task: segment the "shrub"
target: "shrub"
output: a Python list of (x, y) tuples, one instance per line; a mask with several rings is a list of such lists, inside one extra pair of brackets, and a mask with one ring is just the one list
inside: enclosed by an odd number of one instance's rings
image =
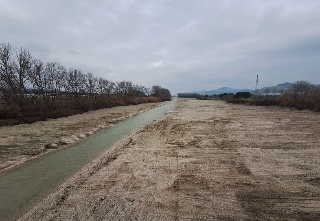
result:
[(310, 105), (310, 109), (314, 110), (319, 112), (320, 110), (320, 92), (318, 91), (314, 91), (309, 94), (308, 98), (307, 98)]
[(279, 104), (279, 103), (275, 97), (271, 96), (272, 97), (268, 96), (263, 96), (259, 95), (261, 96), (254, 96), (249, 102), (250, 105), (267, 106), (274, 106)]
[(278, 102), (280, 106), (287, 107), (294, 107), (295, 105), (295, 99), (293, 95), (289, 93), (287, 93), (279, 95), (276, 99)]
[(320, 92), (318, 91), (312, 91), (312, 92), (308, 94), (288, 93), (283, 94), (278, 96), (277, 100), (280, 106), (287, 107), (291, 107), (300, 110), (304, 109), (308, 109), (316, 111), (320, 111)]
[(237, 92), (234, 96), (235, 99), (242, 99), (242, 98), (246, 99), (251, 97), (253, 95), (249, 92)]

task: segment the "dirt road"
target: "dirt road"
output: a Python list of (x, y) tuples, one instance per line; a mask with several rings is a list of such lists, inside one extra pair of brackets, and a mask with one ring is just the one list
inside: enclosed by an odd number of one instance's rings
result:
[(218, 101), (183, 100), (179, 99), (176, 106), (176, 112), (163, 120), (154, 122), (122, 140), (84, 168), (28, 213), (20, 220), (320, 220), (320, 114), (307, 111), (300, 111), (270, 107), (256, 107), (228, 104)]

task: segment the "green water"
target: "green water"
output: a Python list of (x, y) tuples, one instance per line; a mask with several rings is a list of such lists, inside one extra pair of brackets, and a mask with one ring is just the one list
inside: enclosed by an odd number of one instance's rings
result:
[(29, 210), (37, 203), (65, 181), (74, 174), (109, 147), (126, 135), (145, 125), (149, 124), (154, 120), (163, 118), (167, 113), (173, 109), (175, 100), (163, 105), (152, 109), (128, 119), (120, 122), (114, 126), (103, 130), (81, 142), (67, 148), (62, 149), (46, 155), (32, 161), (26, 163), (12, 170), (0, 174), (0, 220), (15, 220)]

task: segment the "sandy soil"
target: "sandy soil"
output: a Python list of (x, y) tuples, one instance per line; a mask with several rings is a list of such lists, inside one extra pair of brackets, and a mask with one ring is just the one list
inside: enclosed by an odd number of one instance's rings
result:
[(176, 105), (176, 112), (167, 118), (148, 125), (120, 141), (61, 186), (20, 220), (320, 220), (320, 127), (320, 113), (292, 110), (275, 107), (256, 107), (228, 104), (218, 101), (179, 100)]
[(30, 124), (23, 124), (12, 126), (6, 126), (0, 127), (0, 172), (6, 170), (39, 156), (40, 155), (62, 147), (65, 147), (80, 140), (92, 135), (99, 130), (113, 125), (117, 121), (130, 117), (153, 107), (160, 105), (159, 103), (151, 103), (149, 104), (145, 104), (117, 107), (92, 111), (82, 114), (56, 119), (51, 119), (46, 121), (42, 121)]

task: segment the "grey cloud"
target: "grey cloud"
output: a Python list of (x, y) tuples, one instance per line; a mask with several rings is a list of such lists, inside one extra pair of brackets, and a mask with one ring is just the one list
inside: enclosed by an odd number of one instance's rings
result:
[(237, 85), (241, 88), (254, 88), (253, 82), (257, 73), (261, 74), (261, 81), (278, 83), (303, 79), (320, 84), (319, 67), (319, 45), (320, 2), (313, 0), (304, 1), (292, 0), (277, 1), (247, 0), (209, 1), (176, 0), (142, 1), (129, 0), (109, 1), (100, 0), (92, 2), (81, 0), (76, 1), (2, 0), (0, 4), (0, 42), (10, 42), (14, 46), (28, 48), (32, 54), (45, 61), (57, 61), (67, 67), (75, 67), (115, 81), (122, 80), (129, 80), (136, 84), (151, 86), (155, 84), (166, 85), (174, 93), (202, 89), (215, 89), (215, 87)]

